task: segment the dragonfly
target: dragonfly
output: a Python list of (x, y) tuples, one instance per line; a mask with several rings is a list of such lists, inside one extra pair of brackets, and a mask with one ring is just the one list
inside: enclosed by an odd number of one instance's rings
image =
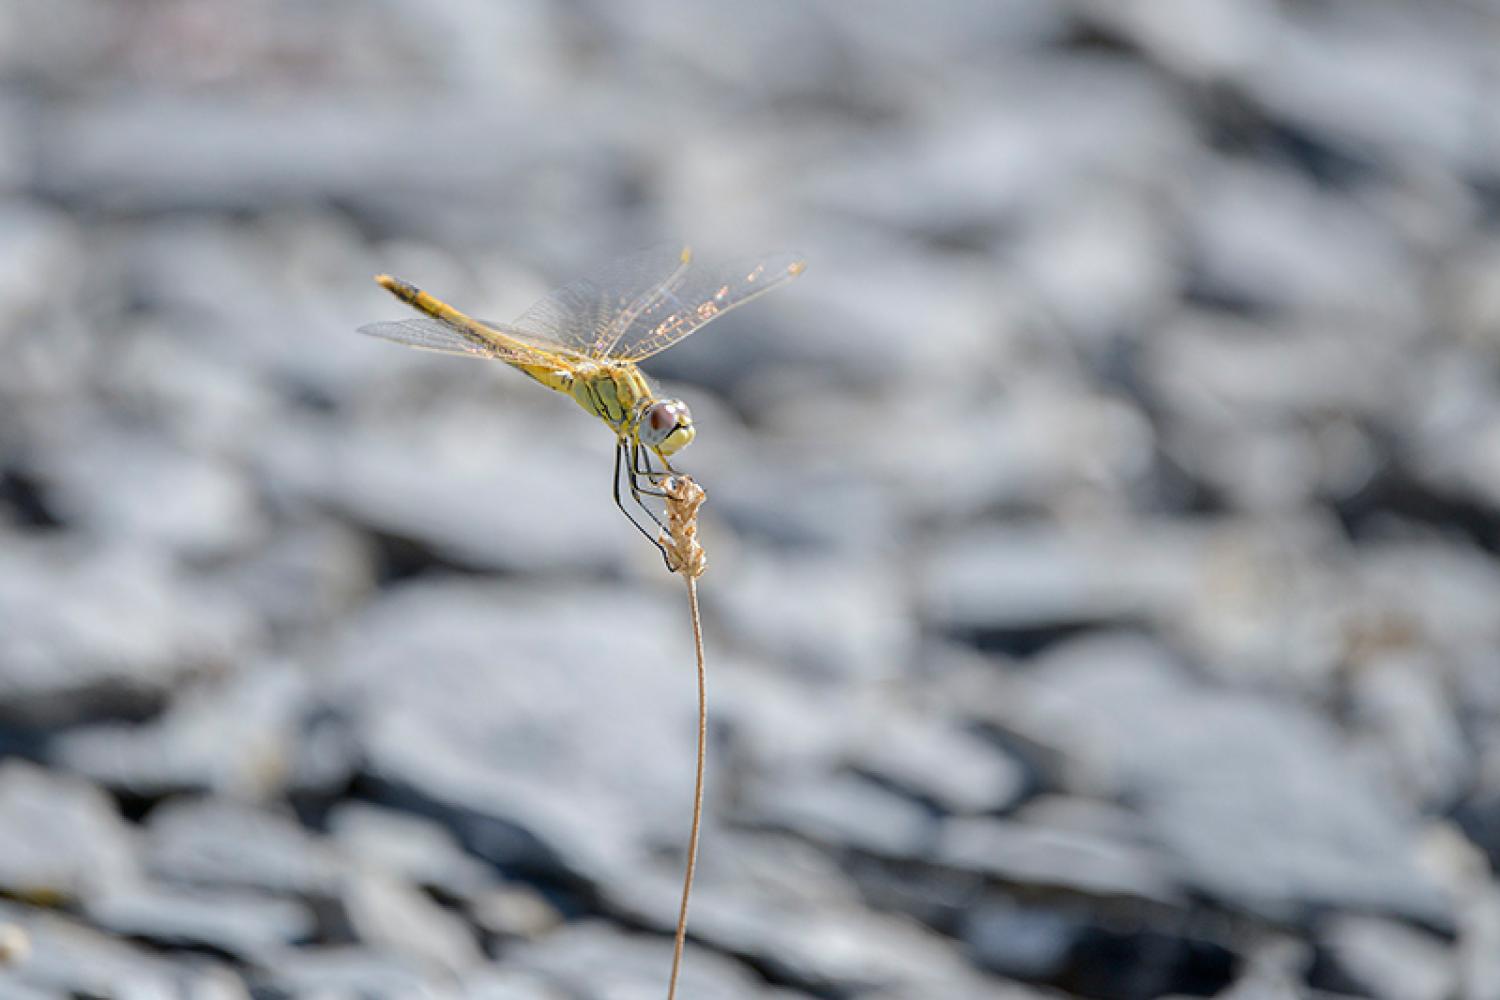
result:
[[(694, 440), (697, 431), (686, 403), (677, 398), (660, 398), (637, 364), (667, 349), (718, 317), (802, 273), (806, 262), (794, 254), (771, 254), (733, 265), (697, 265), (690, 248), (675, 244), (650, 248), (620, 259), (593, 274), (554, 290), (509, 325), (472, 318), (409, 282), (382, 273), (375, 281), (422, 316), (361, 326), (358, 332), (423, 350), (502, 361), (550, 389), (569, 395), (586, 411), (604, 421), (615, 435), (613, 500), (630, 522), (668, 557), (661, 539), (668, 529), (642, 497), (664, 497), (663, 479), (676, 473), (669, 460)], [(662, 534), (654, 534), (624, 505), (621, 483)]]

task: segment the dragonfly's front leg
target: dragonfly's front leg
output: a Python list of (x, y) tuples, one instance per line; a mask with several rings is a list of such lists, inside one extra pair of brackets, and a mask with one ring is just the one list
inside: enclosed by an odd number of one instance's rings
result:
[[(637, 442), (632, 442), (630, 446), (631, 477), (637, 491), (644, 494), (664, 498), (668, 495), (658, 488), (662, 479), (669, 475), (675, 474), (665, 458), (660, 457), (666, 471), (657, 470), (652, 467), (649, 450), (643, 447)], [(645, 479), (650, 487), (641, 487), (639, 480)]]
[[(613, 495), (616, 504), (633, 526), (658, 548), (670, 568), (671, 563), (667, 551), (658, 538), (643, 526), (623, 503), (620, 489), (623, 467), (623, 459), (626, 446), (625, 441), (619, 441), (616, 448), (614, 468)], [(666, 532), (665, 526), (641, 500), (635, 489), (634, 478), (629, 478), (632, 493), (637, 503), (647, 514), (662, 532)]]
[(639, 478), (642, 474), (639, 468), (639, 446), (635, 444), (627, 444), (622, 442), (622, 447), (630, 448), (630, 472), (627, 479), (634, 500), (663, 531), (670, 533), (666, 526), (644, 501), (643, 496), (665, 498), (666, 494), (658, 490), (641, 486)]

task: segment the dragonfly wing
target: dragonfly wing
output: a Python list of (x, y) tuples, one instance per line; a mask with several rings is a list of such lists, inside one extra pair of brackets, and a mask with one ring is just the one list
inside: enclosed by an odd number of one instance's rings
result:
[(357, 328), (360, 333), (424, 350), (441, 353), (494, 358), (498, 356), (494, 348), (489, 344), (433, 319), (419, 318), (406, 320), (371, 323)]
[(650, 302), (655, 301), (662, 289), (679, 280), (687, 268), (691, 253), (680, 244), (659, 244), (618, 260), (593, 274), (555, 290), (503, 329), (509, 334), (549, 350), (561, 350), (572, 355), (597, 358), (607, 356), (607, 348)]
[(512, 363), (546, 367), (567, 368), (567, 361), (514, 339), (505, 328), (486, 330), (484, 334), (455, 327), (433, 318), (420, 317), (405, 320), (371, 323), (358, 328), (360, 333), (423, 350), (440, 353), (496, 359)]
[(656, 354), (691, 334), (715, 318), (800, 274), (805, 268), (805, 261), (795, 254), (776, 254), (727, 265), (692, 266), (670, 286), (665, 286), (631, 318), (629, 325), (620, 332), (604, 353), (607, 357), (636, 362)]

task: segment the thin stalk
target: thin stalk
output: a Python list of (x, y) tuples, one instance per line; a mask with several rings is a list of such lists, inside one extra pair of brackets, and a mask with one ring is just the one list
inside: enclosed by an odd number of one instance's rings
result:
[(695, 872), (703, 806), (706, 751), (707, 706), (705, 656), (695, 577), (684, 574), (688, 596), (694, 636), (697, 667), (698, 702), (696, 771), (690, 835), (681, 901), (675, 935), (673, 959), (669, 983), (668, 1000), (675, 1000), (676, 990), (685, 943), (689, 900)]

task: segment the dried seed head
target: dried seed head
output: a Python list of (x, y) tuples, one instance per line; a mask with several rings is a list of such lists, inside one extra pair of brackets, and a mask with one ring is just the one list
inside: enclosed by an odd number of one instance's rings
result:
[(666, 494), (667, 532), (659, 539), (666, 550), (669, 567), (675, 572), (694, 578), (701, 576), (706, 569), (706, 556), (697, 539), (697, 512), (706, 498), (706, 492), (687, 475), (674, 475), (663, 485)]

